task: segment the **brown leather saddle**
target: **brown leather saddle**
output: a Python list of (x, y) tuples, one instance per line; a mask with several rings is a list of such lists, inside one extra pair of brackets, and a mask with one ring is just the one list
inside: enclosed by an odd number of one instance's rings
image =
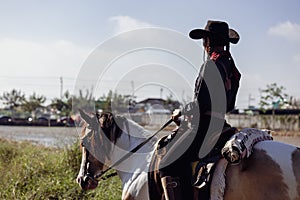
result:
[[(229, 138), (236, 133), (236, 128), (229, 128), (222, 132), (219, 140), (224, 140), (217, 143), (222, 144), (218, 151), (216, 147), (204, 158), (195, 162), (191, 162), (192, 169), (192, 178), (190, 187), (193, 187), (194, 193), (203, 199), (209, 199), (210, 195), (210, 185), (215, 167), (215, 163), (222, 158), (221, 153), (221, 149)], [(163, 157), (166, 153), (168, 149), (167, 145), (175, 136), (177, 132), (172, 132), (172, 134), (166, 136), (160, 139), (157, 145), (157, 147), (151, 161), (149, 168), (148, 178), (149, 192), (149, 196), (151, 200), (155, 200), (164, 199), (163, 190), (161, 182), (161, 178), (159, 172), (160, 163)]]

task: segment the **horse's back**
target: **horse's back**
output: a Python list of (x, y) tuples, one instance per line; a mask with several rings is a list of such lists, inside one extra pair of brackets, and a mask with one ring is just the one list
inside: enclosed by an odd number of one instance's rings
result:
[(224, 199), (236, 200), (249, 199), (254, 199), (258, 200), (267, 199), (277, 200), (288, 199), (300, 199), (300, 149), (294, 146), (272, 141), (263, 141), (256, 144), (253, 153), (249, 158), (245, 159), (238, 165), (228, 165), (226, 172), (226, 187), (224, 195)]

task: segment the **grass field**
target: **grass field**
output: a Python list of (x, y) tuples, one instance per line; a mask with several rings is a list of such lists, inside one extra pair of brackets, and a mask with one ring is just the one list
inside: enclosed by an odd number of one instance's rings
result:
[[(81, 158), (81, 153), (79, 147), (78, 142), (65, 149), (57, 148), (47, 148), (43, 146), (34, 145), (29, 142), (15, 142), (8, 140), (0, 139), (0, 199), (10, 200), (37, 199), (84, 199), (117, 200), (121, 199), (121, 183), (118, 177), (114, 177), (100, 183), (96, 190), (90, 191), (82, 191), (79, 186), (75, 181), (80, 166)], [(300, 146), (300, 132), (289, 132), (279, 131), (273, 133), (275, 139), (284, 142)]]
[(13, 199), (92, 199), (103, 199), (108, 200), (121, 199), (121, 184), (118, 177), (114, 177), (100, 183), (96, 190), (86, 192), (81, 190), (79, 186), (75, 181), (80, 166), (81, 156), (78, 144), (75, 144), (67, 149), (46, 148), (42, 146), (33, 145), (28, 142), (14, 142), (0, 139), (0, 199), (12, 200)]

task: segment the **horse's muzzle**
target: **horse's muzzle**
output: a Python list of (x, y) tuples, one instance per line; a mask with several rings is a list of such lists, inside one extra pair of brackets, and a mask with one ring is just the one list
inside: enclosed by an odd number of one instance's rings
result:
[(78, 176), (77, 178), (77, 182), (83, 190), (88, 190), (95, 189), (98, 185), (98, 181), (96, 180), (92, 177), (88, 175), (84, 175), (86, 176)]

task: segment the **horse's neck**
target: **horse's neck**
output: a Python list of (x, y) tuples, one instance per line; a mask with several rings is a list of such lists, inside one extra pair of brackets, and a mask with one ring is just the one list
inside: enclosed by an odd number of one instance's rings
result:
[[(152, 157), (155, 143), (157, 142), (155, 138), (147, 143), (135, 153), (134, 153), (115, 168), (122, 181), (124, 185), (130, 181), (135, 180), (142, 173), (148, 171), (150, 161)], [(113, 163), (120, 159), (125, 155), (144, 141), (146, 140), (149, 135), (145, 134), (145, 130), (136, 124), (129, 121), (127, 126), (124, 126), (123, 131), (120, 137), (117, 141), (113, 151), (112, 162)]]

